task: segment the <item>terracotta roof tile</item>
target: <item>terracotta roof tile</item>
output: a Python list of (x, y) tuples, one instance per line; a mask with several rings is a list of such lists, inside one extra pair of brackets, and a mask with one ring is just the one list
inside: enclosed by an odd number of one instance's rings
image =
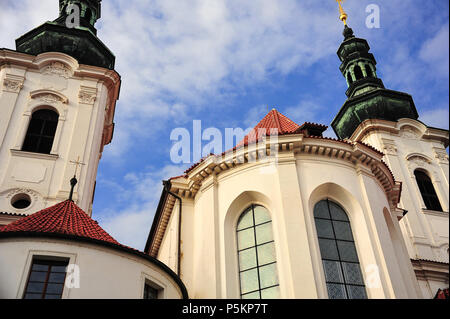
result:
[(300, 127), (299, 125), (282, 114), (275, 109), (272, 109), (244, 138), (236, 147), (246, 146), (250, 144), (255, 143), (260, 140), (265, 136), (278, 135), (283, 135), (296, 133), (296, 132)]
[(117, 241), (99, 226), (97, 222), (92, 219), (80, 208), (72, 200), (67, 200), (18, 220), (10, 224), (0, 228), (0, 233), (12, 232), (16, 233), (20, 232), (43, 233), (52, 233), (70, 235), (102, 241), (108, 242), (113, 244), (120, 245)]

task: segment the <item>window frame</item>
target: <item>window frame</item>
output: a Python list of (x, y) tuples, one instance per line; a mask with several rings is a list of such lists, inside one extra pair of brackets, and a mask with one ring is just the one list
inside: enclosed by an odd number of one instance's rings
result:
[[(26, 128), (25, 133), (20, 150), (24, 152), (34, 153), (39, 154), (45, 154), (50, 155), (54, 146), (57, 137), (58, 129), (60, 118), (60, 114), (55, 110), (51, 108), (40, 108), (34, 110), (31, 114), (28, 122)], [(56, 118), (52, 120), (44, 119), (36, 119), (36, 113), (43, 112), (45, 111), (55, 113), (52, 115), (56, 115)], [(45, 121), (42, 125), (39, 133), (31, 133), (30, 130), (33, 124), (38, 120)], [(38, 145), (33, 147), (35, 149), (25, 149), (26, 145), (28, 141), (32, 137), (38, 138)], [(46, 139), (51, 139), (51, 144), (49, 150), (44, 152), (42, 148), (42, 142)], [(45, 130), (49, 125), (51, 123), (55, 124), (54, 131), (52, 135), (44, 135)]]
[[(343, 285), (346, 297), (345, 299), (351, 299), (348, 286), (353, 286), (364, 287), (365, 295), (365, 299), (369, 299), (369, 294), (367, 288), (361, 266), (361, 260), (358, 251), (350, 217), (342, 205), (338, 202), (330, 198), (325, 198), (317, 201), (313, 206), (313, 214), (312, 214), (319, 258), (319, 263), (321, 266), (321, 270), (323, 273), (324, 285), (325, 283), (324, 291), (328, 299), (331, 299), (328, 290), (328, 284)], [(363, 284), (349, 283), (348, 284), (344, 267), (344, 263), (351, 264), (355, 264), (359, 266), (360, 276)], [(328, 281), (324, 261), (336, 262), (339, 263), (339, 268), (342, 278), (342, 282), (338, 282)], [(339, 250), (338, 242), (347, 242), (352, 243), (356, 254), (357, 262), (342, 259)], [(338, 257), (338, 260), (323, 257), (320, 242), (321, 239), (329, 240), (333, 240), (335, 245)], [(344, 222), (348, 224), (352, 236), (352, 240), (342, 239), (337, 237), (333, 221), (338, 222)], [(317, 219), (330, 221), (332, 231), (334, 238), (324, 237), (320, 236), (317, 226)], [(335, 219), (331, 216), (330, 202), (339, 207), (345, 214), (347, 219), (347, 221)], [(329, 216), (329, 218), (316, 217), (316, 206), (322, 202), (326, 202)]]
[[(70, 264), (70, 258), (66, 258), (46, 256), (39, 256), (35, 255), (32, 258), (28, 268), (29, 268), (27, 279), (26, 279), (21, 299), (34, 299), (32, 298), (25, 298), (27, 294), (39, 294), (36, 292), (29, 292), (28, 289), (30, 283), (44, 283), (40, 298), (34, 298), (37, 299), (50, 299), (45, 297), (49, 295), (58, 295), (58, 294), (54, 294), (48, 293), (47, 289), (49, 284), (57, 284), (62, 285), (62, 289), (59, 295), (59, 298), (50, 298), (53, 299), (63, 299), (65, 291), (65, 284), (67, 276), (67, 268)], [(46, 273), (44, 281), (30, 281), (33, 270), (34, 265), (45, 265), (49, 267), (46, 271), (34, 271), (35, 272), (39, 272)], [(64, 273), (64, 278), (62, 282), (50, 282), (50, 275), (56, 273)], [(65, 267), (65, 272), (55, 272), (51, 270), (54, 266), (61, 267)]]
[[(276, 252), (275, 238), (273, 230), (273, 220), (269, 211), (265, 206), (258, 204), (251, 204), (239, 214), (234, 230), (236, 238), (236, 245), (235, 249), (237, 256), (238, 286), (239, 290), (238, 292), (240, 300), (244, 300), (243, 296), (258, 293), (259, 295), (259, 299), (262, 299), (262, 291), (277, 287), (279, 288), (279, 298), (281, 298), (281, 288), (278, 267), (278, 260)], [(243, 293), (242, 290), (242, 280), (241, 273), (256, 269), (258, 281), (258, 289)], [(261, 288), (260, 268), (261, 268), (275, 264), (275, 273), (277, 277), (277, 284)], [(259, 265), (258, 249), (256, 248), (273, 243), (275, 254), (275, 261)], [(248, 251), (252, 249), (255, 249), (255, 256), (256, 266), (241, 270), (240, 253), (244, 251)], [(272, 240), (258, 244), (256, 236), (256, 227), (271, 224)], [(241, 249), (239, 247), (239, 232), (246, 231), (250, 229), (253, 229), (254, 245), (252, 246)], [(256, 224), (255, 217), (255, 207), (260, 207), (264, 209), (270, 217), (270, 221), (267, 221)], [(246, 227), (238, 230), (239, 223), (244, 216), (249, 213), (253, 214), (252, 215), (253, 222), (252, 226)]]
[[(440, 212), (444, 212), (438, 193), (436, 192), (436, 188), (430, 175), (427, 171), (420, 169), (415, 169), (413, 173), (416, 185), (421, 197), (422, 202), (425, 206), (423, 209), (431, 211)], [(429, 182), (429, 187), (430, 185), (434, 193), (422, 192), (423, 182)], [(423, 175), (427, 179), (421, 179), (419, 183), (419, 180), (417, 174)], [(435, 200), (435, 203), (429, 202), (431, 197), (431, 199)], [(437, 204), (438, 207), (433, 205)], [(437, 207), (439, 209), (433, 209)]]

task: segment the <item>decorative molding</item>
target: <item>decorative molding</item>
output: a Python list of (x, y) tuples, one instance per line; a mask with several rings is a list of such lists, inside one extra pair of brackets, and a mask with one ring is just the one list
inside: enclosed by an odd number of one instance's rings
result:
[(9, 200), (14, 196), (18, 194), (25, 194), (29, 195), (32, 200), (32, 201), (36, 201), (40, 195), (39, 193), (31, 189), (25, 188), (14, 188), (16, 189), (12, 189), (6, 192), (6, 196), (5, 197)]
[(435, 148), (434, 150), (435, 154), (435, 157), (439, 163), (444, 164), (448, 164), (449, 162), (449, 157), (445, 150)]
[(87, 104), (92, 105), (95, 103), (97, 96), (97, 88), (96, 88), (81, 86), (80, 89), (78, 97), (79, 97), (79, 103), (82, 104)]
[(41, 69), (41, 73), (45, 75), (57, 75), (63, 77), (67, 79), (71, 77), (73, 74), (71, 68), (67, 67), (64, 63), (60, 62), (53, 62)]
[(383, 142), (383, 149), (385, 154), (390, 155), (397, 155), (397, 148), (394, 142), (393, 141), (389, 141), (385, 140)]
[(19, 93), (23, 86), (24, 81), (24, 77), (20, 76), (11, 75), (7, 74), (4, 79), (3, 84), (3, 91), (8, 92), (15, 93)]
[(44, 159), (56, 161), (59, 157), (59, 155), (53, 154), (46, 154), (29, 152), (13, 149), (10, 150), (12, 155), (20, 157), (33, 158), (40, 159)]
[(421, 136), (412, 128), (408, 126), (404, 126), (406, 127), (402, 127), (400, 132), (400, 136), (409, 139), (419, 139)]
[(60, 93), (52, 90), (36, 90), (32, 92), (30, 92), (30, 98), (38, 100), (42, 102), (50, 104), (61, 103), (67, 104), (68, 102), (68, 98)]

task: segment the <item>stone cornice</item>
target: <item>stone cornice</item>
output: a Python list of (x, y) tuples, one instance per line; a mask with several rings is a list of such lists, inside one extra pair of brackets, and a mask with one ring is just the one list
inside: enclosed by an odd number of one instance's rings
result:
[(392, 173), (388, 167), (382, 160), (384, 154), (367, 145), (357, 142), (353, 142), (323, 138), (311, 137), (305, 137), (301, 134), (280, 136), (272, 144), (269, 138), (266, 144), (240, 148), (219, 156), (215, 155), (211, 155), (204, 159), (184, 176), (177, 178), (172, 181), (172, 187), (171, 191), (180, 196), (186, 198), (194, 198), (206, 179), (213, 174), (220, 178), (221, 174), (227, 171), (232, 170), (243, 165), (262, 163), (266, 164), (267, 160), (271, 160), (269, 156), (275, 149), (278, 154), (272, 159), (278, 163), (278, 159), (283, 158), (285, 154), (291, 153), (292, 157), (298, 159), (300, 155), (308, 155), (308, 157), (322, 157), (338, 161), (344, 161), (349, 163), (355, 167), (365, 167), (366, 172), (371, 172), (372, 175), (383, 188), (386, 194), (392, 208), (396, 207), (400, 198), (401, 188), (401, 183), (395, 181)]
[(417, 138), (421, 139), (438, 141), (444, 144), (445, 147), (448, 147), (449, 143), (449, 131), (443, 129), (428, 127), (421, 122), (413, 119), (404, 118), (396, 122), (392, 121), (373, 119), (366, 120), (361, 123), (350, 138), (351, 140), (356, 141), (361, 141), (367, 135), (371, 132), (376, 131), (386, 132), (395, 135), (400, 135), (402, 128), (406, 126), (414, 127), (421, 134)]

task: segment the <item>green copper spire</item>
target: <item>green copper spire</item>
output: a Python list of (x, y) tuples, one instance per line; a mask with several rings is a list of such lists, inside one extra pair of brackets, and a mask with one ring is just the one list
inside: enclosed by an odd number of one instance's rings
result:
[(101, 16), (101, 0), (59, 0), (59, 17), (55, 20), (51, 22), (47, 22), (40, 26), (32, 30), (16, 40), (16, 51), (36, 55), (46, 52), (61, 52), (69, 55), (78, 60), (79, 64), (84, 64), (102, 67), (114, 70), (115, 58), (111, 52), (101, 41), (97, 36), (97, 31), (95, 27), (95, 23)]
[(337, 136), (342, 139), (349, 138), (360, 124), (365, 120), (370, 119), (381, 119), (385, 120), (396, 121), (402, 118), (407, 118), (418, 119), (417, 111), (411, 96), (405, 93), (389, 90), (385, 88), (382, 80), (377, 76), (376, 67), (377, 63), (372, 53), (370, 53), (370, 47), (367, 40), (355, 37), (352, 29), (346, 24), (343, 32), (344, 40), (338, 49), (337, 54), (341, 62), (340, 70), (346, 80), (348, 87), (346, 94), (348, 98), (331, 124)]

